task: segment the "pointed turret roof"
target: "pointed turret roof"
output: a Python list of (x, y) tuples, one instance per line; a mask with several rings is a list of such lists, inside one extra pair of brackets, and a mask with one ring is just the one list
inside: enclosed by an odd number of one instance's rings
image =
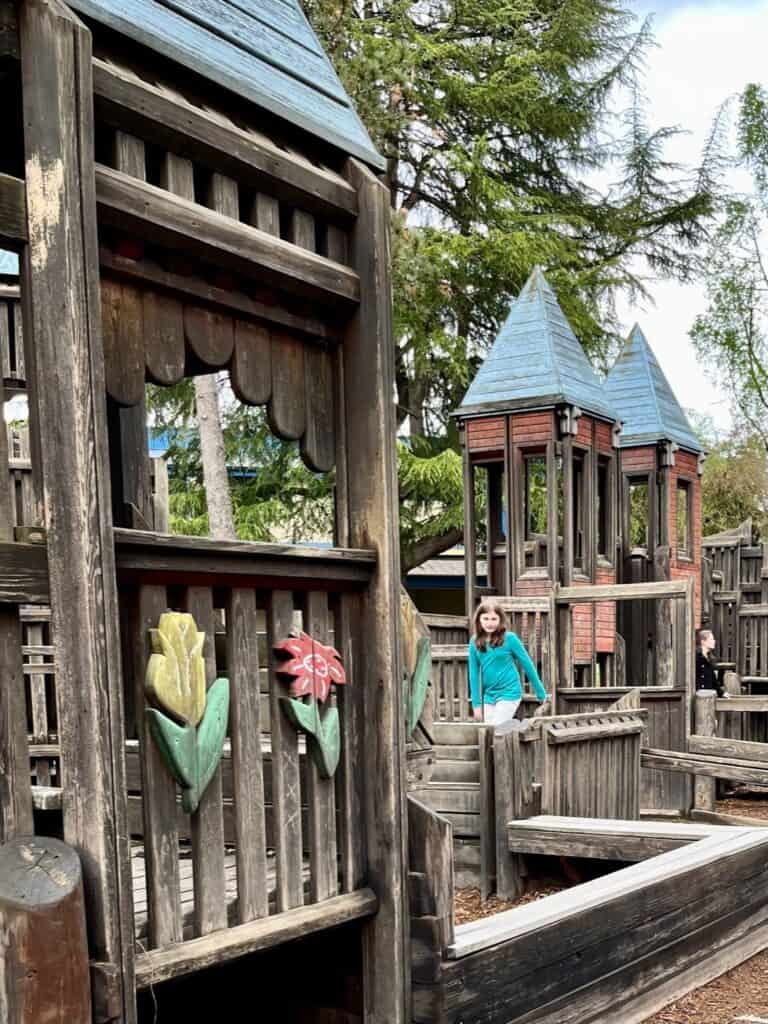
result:
[(621, 448), (667, 440), (696, 453), (703, 451), (648, 342), (639, 326), (635, 325), (605, 382), (605, 390), (610, 400), (616, 407), (623, 422), (620, 442)]
[(352, 103), (297, 0), (72, 0), (71, 6), (82, 15), (116, 31), (309, 132), (345, 153), (357, 156), (379, 170), (386, 167), (385, 161), (375, 148)]
[(541, 269), (536, 267), (514, 304), (489, 353), (470, 386), (457, 413), (461, 415), (563, 404), (570, 404), (609, 420), (617, 420), (618, 416), (602, 387)]

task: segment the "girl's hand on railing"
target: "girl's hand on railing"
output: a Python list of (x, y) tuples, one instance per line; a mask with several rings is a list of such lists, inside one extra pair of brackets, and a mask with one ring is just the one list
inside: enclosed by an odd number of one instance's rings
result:
[(482, 708), (478, 707), (473, 708), (473, 716), (476, 721), (482, 722), (483, 716)]

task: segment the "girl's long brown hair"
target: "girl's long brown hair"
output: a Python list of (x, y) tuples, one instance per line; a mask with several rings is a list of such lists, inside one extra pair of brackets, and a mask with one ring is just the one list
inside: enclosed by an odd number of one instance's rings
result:
[(715, 662), (714, 649), (706, 652), (702, 651), (702, 641), (706, 635), (714, 635), (712, 630), (708, 628), (702, 628), (696, 631), (696, 642), (697, 650), (701, 652), (703, 656), (708, 662)]
[[(499, 602), (491, 599), (486, 599), (481, 602), (476, 609), (473, 618), (473, 631), (476, 650), (485, 651), (488, 644), (492, 647), (498, 647), (503, 644), (506, 632), (509, 627), (507, 616), (505, 611)], [(480, 622), (480, 616), (489, 612), (497, 614), (500, 620), (498, 628), (491, 634), (487, 634), (482, 628)]]

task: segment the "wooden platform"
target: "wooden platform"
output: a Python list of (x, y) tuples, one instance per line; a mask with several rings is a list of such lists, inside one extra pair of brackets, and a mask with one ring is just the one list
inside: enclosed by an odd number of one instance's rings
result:
[[(135, 936), (138, 944), (142, 942), (147, 936), (148, 915), (146, 872), (143, 844), (137, 843), (132, 846), (131, 857)], [(192, 938), (192, 926), (194, 911), (194, 889), (193, 866), (191, 857), (180, 855), (179, 863), (180, 896), (185, 935), (185, 939)], [(238, 894), (237, 882), (236, 859), (234, 852), (228, 852), (225, 857), (226, 897), (227, 908), (230, 925), (235, 923), (235, 913)], [(267, 881), (269, 892), (270, 905), (274, 905), (274, 898), (276, 875), (274, 856), (269, 857)], [(309, 882), (309, 867), (308, 860), (305, 856), (304, 879), (306, 888)]]
[(515, 853), (593, 858), (629, 862), (637, 862), (720, 833), (733, 836), (735, 829), (726, 825), (712, 825), (704, 823), (674, 823), (651, 821), (600, 819), (541, 815), (510, 822), (507, 827), (508, 849)]

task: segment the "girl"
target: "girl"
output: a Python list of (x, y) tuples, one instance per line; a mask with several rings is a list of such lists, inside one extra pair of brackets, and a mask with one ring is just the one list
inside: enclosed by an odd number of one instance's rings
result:
[(715, 639), (711, 629), (700, 629), (697, 633), (696, 678), (696, 690), (705, 689), (712, 689), (716, 690), (718, 697), (729, 696), (725, 691), (718, 671), (716, 667), (714, 657)]
[(474, 718), (487, 724), (498, 725), (513, 719), (522, 698), (522, 687), (514, 658), (520, 661), (539, 701), (545, 701), (547, 695), (534, 665), (521, 641), (508, 627), (505, 613), (500, 604), (492, 600), (485, 600), (477, 607), (473, 621), (474, 636), (470, 639), (468, 657), (470, 692)]

